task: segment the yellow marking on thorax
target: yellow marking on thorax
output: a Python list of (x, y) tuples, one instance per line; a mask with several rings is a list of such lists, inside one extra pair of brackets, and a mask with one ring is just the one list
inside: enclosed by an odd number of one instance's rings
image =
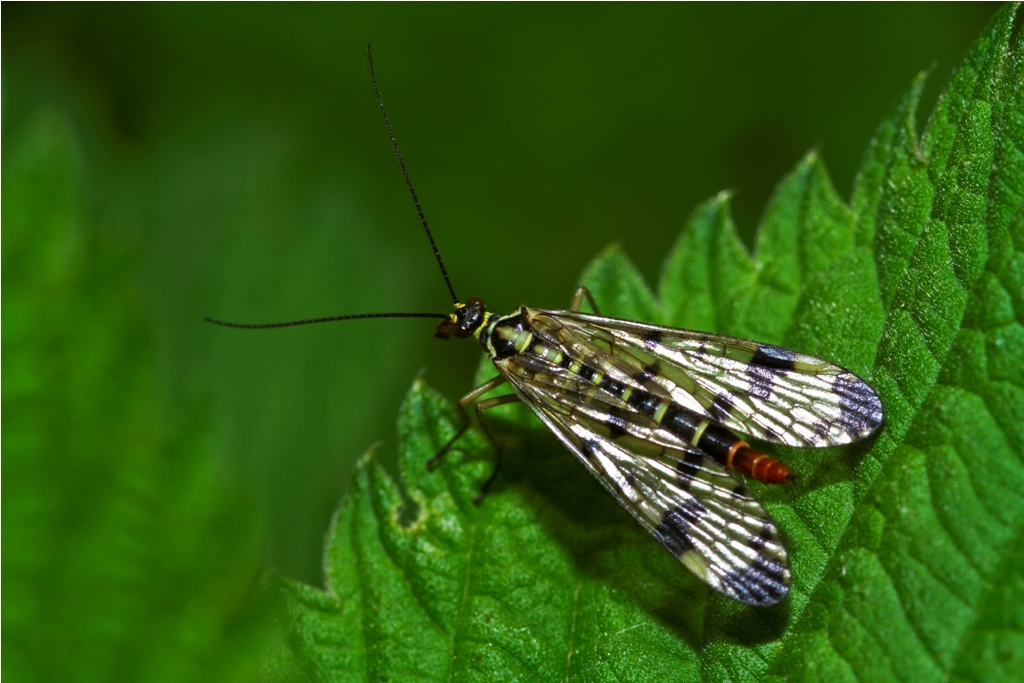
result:
[[(485, 311), (482, 322), (473, 332), (473, 338), (479, 342), (481, 336), (489, 327), (490, 320), (495, 315), (489, 311)], [(449, 316), (453, 323), (457, 323), (457, 317), (453, 314)], [(464, 307), (465, 304), (457, 304), (456, 308)]]

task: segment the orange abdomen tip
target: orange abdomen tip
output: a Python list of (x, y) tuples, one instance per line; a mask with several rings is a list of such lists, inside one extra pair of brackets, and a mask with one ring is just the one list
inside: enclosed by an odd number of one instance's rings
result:
[(731, 455), (729, 462), (730, 469), (766, 484), (781, 484), (786, 482), (791, 474), (791, 470), (779, 460), (749, 448), (746, 444), (741, 442)]

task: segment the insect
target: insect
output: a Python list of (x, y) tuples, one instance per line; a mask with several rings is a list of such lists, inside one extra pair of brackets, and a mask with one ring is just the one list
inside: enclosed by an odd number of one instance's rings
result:
[[(371, 81), (398, 162), (455, 307), (452, 313), (379, 313), (346, 315), (268, 324), (239, 324), (206, 318), (208, 322), (231, 327), (262, 329), (362, 318), (423, 317), (439, 319), (435, 336), (475, 340), (492, 361), (500, 375), (467, 393), (458, 403), (462, 427), (428, 464), (443, 456), (472, 423), (466, 407), (472, 404), (496, 451), (495, 466), (480, 495), (491, 486), (500, 468), (501, 448), (483, 415), (486, 409), (518, 400), (524, 403), (642, 526), (699, 578), (724, 595), (749, 605), (768, 606), (783, 600), (791, 586), (788, 555), (774, 521), (737, 475), (769, 484), (784, 484), (792, 474), (782, 462), (749, 446), (733, 431), (767, 442), (796, 447), (829, 447), (866, 439), (880, 428), (885, 414), (877, 393), (855, 374), (827, 361), (780, 347), (721, 335), (671, 328), (602, 316), (587, 288), (578, 287), (569, 310), (546, 310), (523, 305), (506, 316), (489, 311), (479, 297), (462, 302), (456, 295), (410, 179), (380, 95), (368, 46)], [(505, 383), (512, 389), (508, 395), (478, 400)], [(581, 311), (585, 299), (595, 313)]]

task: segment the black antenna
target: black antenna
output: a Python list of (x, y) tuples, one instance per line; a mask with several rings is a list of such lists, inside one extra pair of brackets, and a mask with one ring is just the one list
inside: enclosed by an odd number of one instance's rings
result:
[(398, 161), (425, 231), (434, 253), (445, 282), (455, 304), (459, 305), (460, 301), (455, 293), (422, 209), (408, 173), (387, 115), (375, 76), (371, 48), (368, 43), (367, 52), (372, 83), (379, 106)]
[[(376, 318), (425, 318), (450, 319), (450, 314), (428, 313), (371, 313), (334, 316), (275, 323), (251, 324), (228, 322), (204, 316), (206, 322), (226, 327), (246, 329), (262, 329), (279, 328), (345, 320)], [(375, 76), (369, 44), (367, 50), (371, 77), (376, 97), (382, 113), (387, 130), (411, 195), (447, 286), (456, 305), (461, 304), (454, 291), (435, 242), (433, 238), (409, 176), (383, 104)]]
[(377, 313), (373, 314), (359, 314), (325, 317), (277, 323), (257, 324), (246, 324), (223, 321), (204, 316), (206, 322), (227, 327), (247, 329), (262, 329), (286, 327), (319, 323), (354, 319), (377, 318), (438, 318), (445, 319), (450, 317), (446, 314), (422, 313)]

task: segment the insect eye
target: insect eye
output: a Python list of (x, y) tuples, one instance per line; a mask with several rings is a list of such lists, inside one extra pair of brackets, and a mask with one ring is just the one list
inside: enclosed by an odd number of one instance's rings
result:
[(468, 299), (465, 305), (456, 312), (457, 322), (454, 326), (452, 333), (458, 338), (465, 338), (474, 332), (480, 325), (483, 321), (485, 310), (485, 306), (482, 300), (476, 297)]

